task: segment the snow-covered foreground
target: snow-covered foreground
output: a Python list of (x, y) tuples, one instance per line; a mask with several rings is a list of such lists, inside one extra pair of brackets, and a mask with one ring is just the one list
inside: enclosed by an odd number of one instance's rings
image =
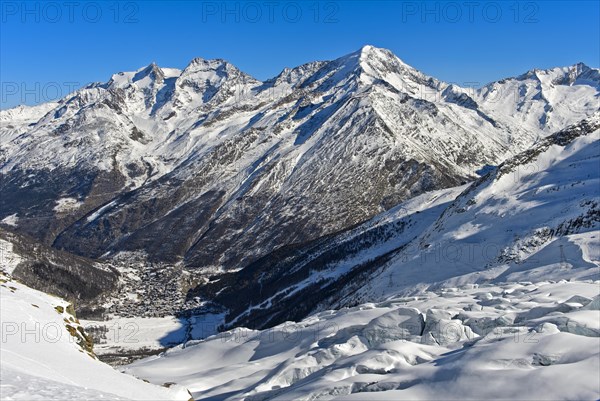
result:
[(139, 400), (187, 400), (191, 397), (186, 390), (178, 386), (167, 388), (146, 383), (131, 376), (123, 374), (96, 359), (86, 343), (86, 338), (79, 322), (69, 312), (68, 303), (63, 300), (32, 289), (8, 278), (3, 273), (0, 277), (1, 334), (0, 371), (0, 399), (5, 400), (122, 400), (130, 399)]
[(125, 371), (156, 384), (175, 382), (188, 388), (197, 400), (322, 400), (337, 399), (360, 400), (440, 399), (598, 399), (600, 395), (600, 281), (525, 282), (497, 285), (469, 285), (462, 288), (448, 288), (416, 297), (391, 299), (377, 304), (370, 303), (337, 311), (322, 312), (297, 323), (286, 323), (265, 331), (254, 331), (240, 328), (170, 350), (159, 356), (140, 361), (126, 367)]

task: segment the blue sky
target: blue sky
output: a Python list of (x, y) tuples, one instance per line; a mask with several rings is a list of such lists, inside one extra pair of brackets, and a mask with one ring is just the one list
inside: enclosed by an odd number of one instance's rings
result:
[(106, 81), (114, 72), (135, 70), (153, 61), (164, 67), (184, 68), (193, 57), (226, 59), (244, 71), (260, 79), (272, 77), (285, 68), (316, 60), (333, 59), (369, 44), (390, 49), (405, 62), (432, 76), (459, 84), (484, 83), (525, 72), (530, 69), (569, 65), (582, 61), (596, 68), (600, 63), (600, 1), (569, 2), (549, 1), (457, 1), (453, 2), (389, 1), (257, 1), (253, 2), (191, 1), (174, 2), (142, 1), (103, 2), (80, 0), (76, 2), (39, 2), (1, 1), (0, 80), (2, 84), (1, 108), (7, 108), (21, 103), (32, 104), (66, 94), (74, 86), (96, 81)]

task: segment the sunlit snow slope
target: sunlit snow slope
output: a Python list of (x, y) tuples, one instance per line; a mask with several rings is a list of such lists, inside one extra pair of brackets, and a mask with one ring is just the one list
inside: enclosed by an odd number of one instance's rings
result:
[(1, 373), (0, 397), (5, 400), (189, 400), (189, 393), (181, 387), (166, 388), (149, 384), (130, 376), (122, 374), (111, 367), (97, 360), (89, 347), (88, 338), (79, 322), (69, 311), (69, 304), (63, 300), (32, 289), (13, 280), (3, 273), (0, 276), (0, 315), (2, 331), (0, 354)]
[(202, 341), (175, 348), (158, 357), (152, 357), (129, 366), (126, 371), (156, 383), (171, 381), (185, 385), (198, 400), (279, 400), (283, 401), (348, 399), (356, 400), (483, 399), (556, 400), (597, 399), (600, 394), (600, 312), (599, 281), (550, 282), (498, 284), (486, 284), (424, 292), (415, 297), (401, 298), (316, 314), (298, 323), (288, 323), (263, 331), (236, 329)]

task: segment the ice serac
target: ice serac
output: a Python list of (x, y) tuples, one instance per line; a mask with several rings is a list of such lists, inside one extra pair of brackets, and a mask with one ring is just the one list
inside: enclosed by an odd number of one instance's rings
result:
[[(115, 74), (108, 83), (88, 85), (56, 103), (26, 126), (21, 122), (17, 131), (1, 131), (13, 139), (1, 144), (0, 190), (8, 195), (0, 198), (0, 220), (14, 215), (18, 230), (60, 248), (90, 257), (111, 257), (123, 251), (144, 251), (150, 261), (180, 262), (199, 271), (237, 270), (286, 245), (302, 243), (343, 230), (424, 192), (454, 186), (476, 177), (482, 167), (496, 165), (551, 132), (552, 127), (573, 122), (593, 112), (598, 93), (597, 70), (580, 66), (576, 80), (550, 84), (570, 73), (568, 68), (549, 73), (552, 78), (513, 78), (473, 91), (436, 80), (407, 65), (388, 50), (368, 46), (332, 61), (315, 62), (288, 69), (269, 81), (260, 82), (223, 60), (195, 59), (182, 70), (149, 65), (137, 71)], [(576, 113), (561, 106), (574, 98), (583, 102)], [(2, 118), (10, 120), (15, 111), (2, 111)], [(539, 124), (542, 113), (550, 123)]]
[[(337, 400), (376, 401), (430, 399), (458, 400), (465, 399), (495, 399), (548, 400), (596, 399), (599, 391), (600, 379), (598, 338), (588, 335), (598, 327), (597, 311), (589, 311), (575, 304), (570, 311), (557, 312), (553, 307), (574, 296), (592, 296), (598, 292), (598, 282), (572, 280), (559, 282), (533, 282), (467, 285), (421, 293), (417, 298), (392, 296), (384, 302), (370, 302), (347, 308), (317, 313), (295, 323), (289, 322), (261, 331), (240, 328), (169, 350), (157, 357), (135, 362), (125, 368), (127, 372), (155, 383), (176, 382), (190, 388), (195, 399), (243, 400)], [(534, 307), (548, 311), (544, 318), (527, 317), (516, 324), (511, 318)], [(467, 325), (475, 326), (475, 320), (497, 322), (493, 331), (474, 334)], [(550, 323), (552, 319), (571, 322), (571, 328)], [(496, 303), (492, 306), (483, 294), (488, 294)], [(587, 332), (582, 330), (584, 320), (589, 324)], [(516, 383), (536, 383), (535, 387)]]

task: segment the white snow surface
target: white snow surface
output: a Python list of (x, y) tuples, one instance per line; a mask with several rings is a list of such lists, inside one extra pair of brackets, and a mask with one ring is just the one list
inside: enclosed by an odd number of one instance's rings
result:
[(0, 223), (2, 223), (13, 227), (18, 225), (18, 222), (19, 218), (17, 213), (10, 215), (1, 220)]
[(58, 200), (57, 201), (55, 206), (53, 210), (56, 212), (63, 213), (67, 213), (75, 209), (79, 208), (82, 204), (83, 203), (74, 198), (66, 197), (68, 198), (62, 198)]
[[(0, 356), (1, 371), (0, 398), (4, 400), (144, 400), (189, 400), (189, 394), (184, 388), (176, 386), (167, 388), (146, 383), (131, 376), (124, 375), (96, 359), (81, 348), (65, 328), (67, 323), (74, 327), (80, 326), (66, 310), (68, 303), (63, 300), (32, 289), (17, 282), (2, 274), (3, 284), (0, 285), (0, 302), (2, 333)], [(63, 308), (63, 313), (56, 310), (57, 306)]]

